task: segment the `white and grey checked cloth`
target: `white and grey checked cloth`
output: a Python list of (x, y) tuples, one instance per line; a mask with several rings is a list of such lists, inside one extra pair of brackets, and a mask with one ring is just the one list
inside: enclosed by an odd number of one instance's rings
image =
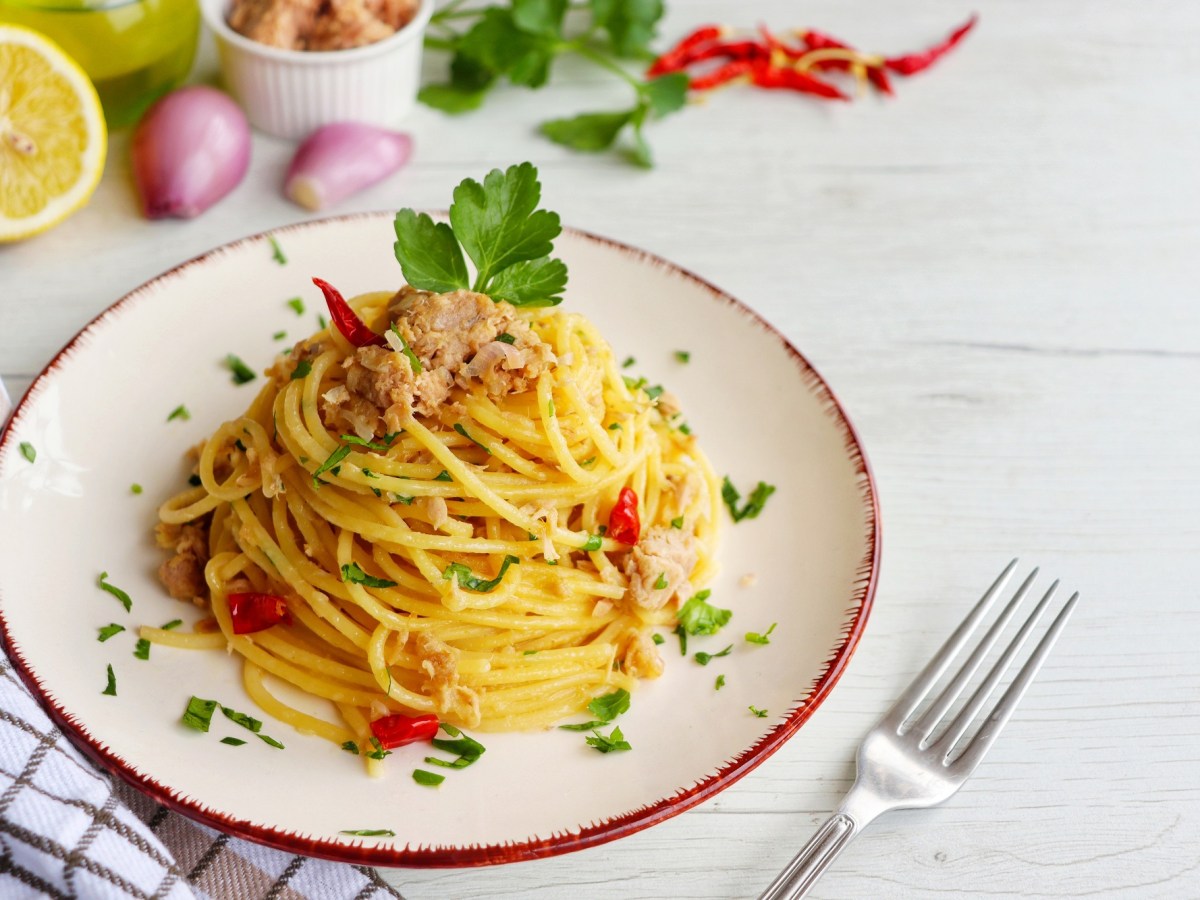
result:
[(402, 897), (369, 868), (296, 856), (225, 835), (172, 812), (119, 780), (99, 771), (71, 745), (26, 689), (7, 658), (0, 655), (0, 897), (13, 900), (42, 897), (117, 900), (383, 900)]

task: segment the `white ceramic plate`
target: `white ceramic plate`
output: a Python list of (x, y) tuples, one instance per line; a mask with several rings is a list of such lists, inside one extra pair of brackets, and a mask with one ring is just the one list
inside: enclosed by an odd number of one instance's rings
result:
[[(246, 406), (261, 383), (235, 387), (221, 360), (234, 352), (260, 371), (283, 345), (271, 336), (286, 329), (289, 343), (314, 330), (321, 303), (309, 276), (320, 275), (350, 294), (399, 286), (390, 215), (368, 215), (301, 224), (275, 232), (290, 262), (278, 265), (264, 235), (237, 241), (166, 273), (120, 300), (73, 339), (31, 386), (0, 443), (0, 526), (5, 564), (0, 571), (0, 631), (29, 686), (79, 745), (102, 765), (171, 807), (222, 830), (296, 852), (376, 865), (478, 865), (556, 854), (615, 839), (690, 808), (745, 775), (794, 734), (829, 693), (863, 632), (880, 557), (874, 485), (854, 431), (827, 386), (795, 348), (746, 307), (694, 276), (644, 252), (578, 232), (565, 232), (555, 247), (572, 273), (565, 305), (589, 315), (635, 372), (663, 383), (680, 397), (688, 420), (717, 469), (747, 492), (761, 478), (779, 488), (761, 517), (723, 528), (713, 602), (736, 612), (726, 631), (689, 647), (714, 652), (733, 642), (733, 654), (702, 667), (667, 641), (665, 676), (640, 686), (620, 723), (633, 751), (600, 755), (571, 732), (485, 735), (486, 756), (432, 790), (410, 780), (428, 748), (409, 746), (389, 756), (383, 780), (367, 778), (359, 760), (320, 739), (302, 736), (256, 711), (240, 685), (238, 664), (224, 654), (155, 648), (148, 662), (133, 657), (135, 626), (196, 617), (197, 609), (166, 597), (153, 574), (162, 558), (151, 537), (158, 503), (179, 488), (187, 475), (182, 452)], [(240, 748), (220, 744), (220, 735), (249, 736), (218, 715), (209, 735), (184, 729), (178, 718), (193, 693), (260, 715), (285, 751), (254, 740)], [(134, 598), (130, 615), (95, 583), (102, 569)], [(769, 646), (747, 644), (742, 635), (778, 623)], [(340, 830), (393, 829), (395, 838), (355, 838)], [(96, 629), (112, 621), (129, 629), (101, 644)], [(116, 673), (118, 696), (103, 696), (108, 663)], [(302, 295), (309, 310), (298, 318), (285, 302)], [(180, 403), (191, 411), (190, 421), (165, 421)], [(19, 452), (22, 441), (37, 449), (32, 465)], [(690, 351), (690, 363), (677, 362), (675, 350)]]

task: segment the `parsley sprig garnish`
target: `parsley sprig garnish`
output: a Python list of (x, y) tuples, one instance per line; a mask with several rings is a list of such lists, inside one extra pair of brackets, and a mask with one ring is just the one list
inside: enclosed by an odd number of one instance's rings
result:
[[(449, 213), (450, 223), (434, 222), (428, 214), (402, 208), (395, 217), (395, 253), (407, 282), (415, 288), (437, 292), (470, 289), (517, 306), (551, 306), (560, 303), (567, 280), (567, 265), (549, 255), (561, 230), (558, 214), (537, 208), (542, 194), (536, 168), (529, 162), (488, 173), (482, 184), (468, 177), (456, 187)], [(476, 270), (472, 280), (465, 260), (469, 257)]]
[(722, 484), (722, 498), (727, 507), (735, 523), (740, 522), (745, 519), (754, 519), (762, 512), (767, 500), (776, 490), (775, 486), (759, 481), (749, 496), (745, 505), (739, 509), (738, 504), (741, 498), (740, 492), (735, 488), (727, 475)]
[[(632, 129), (632, 141), (627, 151), (630, 161), (645, 167), (652, 166), (652, 155), (642, 131), (648, 121), (669, 115), (684, 106), (689, 78), (676, 73), (645, 81), (626, 69), (620, 60), (643, 62), (654, 56), (648, 48), (664, 10), (662, 0), (597, 0), (571, 5), (565, 0), (512, 0), (483, 7), (461, 10), (453, 3), (433, 15), (425, 47), (452, 53), (449, 82), (425, 87), (419, 96), (422, 102), (453, 115), (478, 108), (494, 87), (505, 79), (514, 85), (537, 89), (547, 84), (553, 62), (564, 55), (576, 56), (627, 82), (634, 94), (633, 106), (620, 110), (597, 112), (543, 122), (540, 131), (557, 143), (579, 151), (596, 152), (610, 148), (627, 128)], [(462, 23), (467, 29), (455, 30)]]
[(717, 608), (706, 601), (711, 595), (711, 590), (706, 589), (699, 592), (689, 599), (680, 609), (677, 615), (680, 628), (688, 635), (711, 635), (720, 630), (732, 618), (732, 610)]

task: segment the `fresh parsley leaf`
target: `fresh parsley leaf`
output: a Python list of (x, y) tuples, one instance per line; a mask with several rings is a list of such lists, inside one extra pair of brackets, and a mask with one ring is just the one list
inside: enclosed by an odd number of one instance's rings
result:
[(448, 723), (440, 722), (439, 725), (440, 729), (451, 737), (457, 737), (461, 736), (461, 731), (456, 727)]
[(242, 739), (234, 737), (225, 737), (220, 740), (220, 743), (232, 746), (239, 746), (243, 745), (247, 742)]
[(523, 31), (555, 37), (561, 35), (563, 20), (567, 7), (567, 0), (512, 0), (512, 18), (515, 25)]
[(454, 235), (477, 269), (473, 290), (489, 293), (493, 277), (515, 263), (548, 257), (553, 248), (553, 241), (562, 231), (557, 213), (537, 209), (542, 192), (536, 169), (530, 162), (509, 167), (506, 171), (493, 170), (486, 175), (482, 184), (468, 177), (455, 188), (449, 214)]
[(678, 350), (680, 351), (675, 351), (674, 356), (676, 360), (682, 364), (687, 364), (690, 360), (691, 355), (689, 351)]
[[(524, 30), (518, 26), (510, 9), (494, 6), (483, 8), (479, 20), (456, 42), (459, 56), (483, 72), (491, 73), (493, 77), (504, 75), (513, 83), (535, 88), (544, 84), (548, 77), (550, 63), (556, 52), (556, 42), (553, 37)], [(452, 73), (453, 82), (462, 83), (462, 75)], [(473, 73), (475, 79), (481, 78), (481, 74)]]
[(511, 555), (506, 555), (503, 560), (498, 574), (493, 579), (485, 580), (475, 576), (467, 566), (461, 563), (450, 563), (443, 572), (443, 580), (449, 580), (457, 576), (459, 587), (476, 592), (487, 593), (495, 589), (501, 582), (510, 565), (520, 563), (519, 557)]
[(722, 497), (735, 523), (739, 522), (745, 519), (754, 519), (761, 513), (767, 500), (776, 491), (776, 487), (760, 481), (751, 493), (744, 507), (739, 510), (740, 494), (727, 475), (722, 484)]
[(415, 499), (415, 496), (399, 495), (401, 494), (392, 493), (391, 495), (393, 502), (411, 506)]
[(541, 133), (555, 143), (583, 152), (600, 152), (612, 146), (620, 133), (633, 118), (633, 110), (586, 113), (575, 116), (544, 121), (539, 127)]
[(327, 318), (322, 314), (317, 314), (317, 320), (318, 326), (320, 330), (324, 330), (328, 328), (329, 322)]
[(397, 586), (396, 582), (366, 574), (356, 562), (341, 566), (341, 574), (343, 582), (357, 584), (374, 588), (388, 588)]
[(97, 584), (99, 588), (107, 592), (117, 598), (128, 613), (131, 609), (132, 605), (132, 601), (130, 597), (126, 592), (106, 581), (108, 574), (107, 572), (101, 572)]
[(396, 236), (395, 253), (406, 281), (415, 288), (441, 293), (470, 287), (469, 275), (455, 233), (450, 224), (442, 222), (434, 223), (428, 214), (418, 213), (411, 209), (402, 209), (396, 215), (394, 225)]
[(684, 522), (684, 517), (680, 515), (679, 517), (673, 518), (670, 523), (671, 527), (675, 529), (682, 529)]
[(114, 623), (98, 628), (98, 642), (104, 642), (116, 634), (126, 630), (124, 626)]
[(653, 643), (657, 645), (661, 645), (665, 643), (665, 639), (662, 634), (657, 632), (652, 635), (652, 639)]
[(451, 482), (453, 481), (452, 477), (447, 470), (443, 470), (436, 475), (433, 480), (438, 481), (447, 482)]
[(680, 652), (681, 656), (687, 656), (687, 633), (682, 625), (677, 625), (673, 632), (678, 636), (680, 644)]
[[(354, 435), (342, 434), (339, 439), (346, 444), (365, 447), (383, 453), (388, 452), (392, 443), (399, 432), (387, 435), (385, 435), (382, 441), (378, 442), (367, 441)], [(364, 474), (368, 471), (364, 469)]]
[(652, 587), (656, 590), (661, 590), (668, 587), (668, 581), (664, 572), (660, 574)]
[(603, 753), (618, 751), (627, 751), (632, 749), (631, 745), (625, 740), (620, 728), (616, 726), (609, 736), (604, 736), (598, 731), (594, 731), (592, 737), (586, 738), (586, 744)]
[(168, 414), (167, 421), (177, 420), (185, 421), (190, 420), (191, 415), (186, 406), (181, 404)]
[(298, 315), (303, 315), (306, 309), (303, 299), (298, 296), (292, 298), (287, 301), (287, 305)]
[(483, 745), (459, 731), (458, 736), (451, 740), (435, 738), (431, 742), (435, 748), (444, 752), (456, 754), (456, 760), (449, 761), (433, 757), (426, 757), (424, 761), (429, 764), (435, 765), (447, 768), (464, 768), (472, 764), (479, 759), (486, 750)]
[(347, 445), (341, 445), (331, 453), (312, 475), (313, 486), (319, 489), (321, 482), (320, 476), (324, 473), (333, 469), (341, 463), (351, 451), (351, 447)]
[(609, 723), (599, 720), (592, 720), (587, 722), (567, 724), (557, 726), (559, 730), (575, 731), (579, 732), (584, 731), (592, 731)]
[(757, 717), (764, 718), (768, 716), (768, 710), (764, 708), (761, 709), (751, 705), (748, 708), (751, 713)]
[(217, 701), (204, 699), (192, 696), (189, 701), (181, 719), (182, 723), (188, 727), (201, 732), (208, 732), (210, 727), (212, 714), (219, 705)]
[(221, 708), (224, 715), (235, 723), (253, 732), (257, 733), (261, 730), (262, 722), (246, 714), (239, 712), (227, 707), (223, 706)]
[(372, 736), (370, 742), (373, 748), (372, 752), (366, 754), (368, 758), (380, 760), (391, 754), (392, 751), (384, 749), (380, 741), (376, 737)]
[(717, 658), (728, 656), (732, 651), (733, 645), (731, 644), (723, 650), (717, 653), (708, 653), (701, 651), (694, 654), (694, 659), (701, 665), (707, 665), (710, 660)]
[(471, 435), (461, 423), (455, 423), (453, 426), (454, 431), (466, 438), (471, 442), (485, 451), (490, 454), (491, 452), (489, 447)]
[(137, 483), (133, 483), (130, 487), (131, 493), (138, 495), (143, 494), (143, 489), (142, 485)]
[[(419, 375), (423, 370), (420, 360), (403, 337), (396, 322), (392, 322), (386, 337), (389, 345), (403, 354), (408, 361), (414, 375)], [(398, 349), (395, 344), (399, 344)]]
[(138, 638), (133, 655), (137, 658), (144, 660), (149, 660), (151, 644), (146, 638)]
[(267, 235), (267, 237), (272, 249), (272, 258), (280, 265), (286, 265), (288, 261), (281, 248), (276, 238), (272, 235)]
[(171, 630), (176, 628), (182, 625), (183, 621), (180, 619), (175, 619), (166, 623), (161, 626), (161, 630)]
[(357, 830), (343, 830), (339, 832), (340, 834), (356, 836), (371, 837), (395, 837), (395, 832), (390, 829), (359, 829)]
[(770, 644), (769, 636), (775, 629), (778, 623), (773, 623), (765, 632), (761, 633), (749, 632), (745, 634), (745, 640), (748, 642), (763, 645)]
[(290, 376), (290, 380), (298, 380), (303, 378), (312, 372), (312, 366), (310, 361), (306, 359), (298, 361)]
[(685, 105), (690, 78), (684, 73), (676, 72), (657, 77), (646, 82), (642, 90), (642, 94), (650, 111), (658, 118), (662, 118), (681, 109)]
[(341, 745), (341, 749), (357, 756), (360, 752), (357, 744), (353, 741), (346, 741)]
[(588, 705), (587, 709), (603, 722), (607, 723), (624, 713), (630, 708), (630, 693), (624, 689), (619, 689), (613, 692), (593, 699)]
[(35, 463), (37, 452), (35, 447), (30, 442), (21, 442), (19, 445), (19, 450), (22, 456), (30, 463)]
[(225, 359), (225, 363), (232, 373), (232, 379), (235, 385), (242, 385), (254, 380), (256, 376), (255, 372), (246, 365), (239, 357), (234, 354), (228, 354)]
[(257, 733), (256, 736), (266, 744), (277, 749), (285, 749), (285, 746), (279, 741), (267, 735)]
[(445, 780), (445, 776), (424, 770), (420, 769), (415, 769), (412, 774), (413, 779), (417, 784), (425, 786), (438, 786)]
[(582, 549), (589, 552), (601, 549), (603, 541), (602, 536), (595, 534), (589, 534), (585, 543), (583, 544)]
[(283, 330), (273, 332), (272, 338), (277, 341), (284, 340), (287, 336), (287, 332)]
[(454, 84), (433, 84), (422, 87), (418, 95), (420, 102), (451, 115), (456, 115), (477, 109), (481, 106), (492, 84), (492, 80), (488, 80), (483, 87), (471, 87)]
[(721, 674), (716, 677), (715, 686), (714, 690), (719, 691), (724, 687), (726, 683), (726, 676), (723, 674)]
[(565, 289), (568, 278), (567, 266), (558, 259), (543, 257), (538, 259), (518, 262), (499, 272), (492, 282), (488, 294), (495, 300), (503, 300), (515, 306), (533, 308), (554, 306), (562, 302), (561, 292)]
[(112, 696), (117, 696), (117, 692), (115, 675), (111, 663), (107, 667), (107, 682), (102, 694)]
[(632, 356), (627, 356), (621, 364), (621, 368), (628, 368), (636, 364), (636, 359)]
[(706, 602), (711, 594), (711, 590), (703, 590), (692, 597), (681, 607), (677, 615), (680, 627), (687, 633), (693, 635), (711, 635), (720, 630), (732, 617), (732, 610), (718, 608)]
[(504, 332), (497, 335), (496, 340), (511, 345), (515, 344), (516, 338), (512, 335), (506, 332)]

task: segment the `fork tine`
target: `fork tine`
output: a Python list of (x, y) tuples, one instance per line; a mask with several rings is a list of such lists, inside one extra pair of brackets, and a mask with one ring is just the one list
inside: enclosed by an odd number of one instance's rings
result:
[(1022, 583), (1003, 611), (954, 677), (919, 720), (907, 729), (918, 732), (921, 736), (920, 747), (926, 746), (933, 732), (961, 694), (1003, 632), (1023, 601), (1039, 571), (1036, 567)]
[(972, 695), (968, 702), (951, 723), (943, 734), (933, 745), (943, 747), (945, 751), (944, 762), (948, 759), (958, 742), (974, 720), (999, 682), (1056, 593), (1059, 583), (1056, 579), (1051, 585), (1041, 600), (1022, 625), (1001, 656), (994, 664), (983, 682)]
[(957, 654), (967, 642), (979, 622), (986, 614), (1007, 583), (1018, 562), (1014, 557), (985, 593), (969, 616), (963, 621), (885, 715), (880, 723), (898, 731), (903, 723), (908, 719), (949, 666)]
[(1008, 721), (1054, 645), (1074, 609), (1079, 597), (1077, 591), (1069, 599), (1039, 643), (1036, 649), (1020, 670), (967, 749), (952, 765), (960, 768), (964, 777), (971, 773), (992, 745)]

